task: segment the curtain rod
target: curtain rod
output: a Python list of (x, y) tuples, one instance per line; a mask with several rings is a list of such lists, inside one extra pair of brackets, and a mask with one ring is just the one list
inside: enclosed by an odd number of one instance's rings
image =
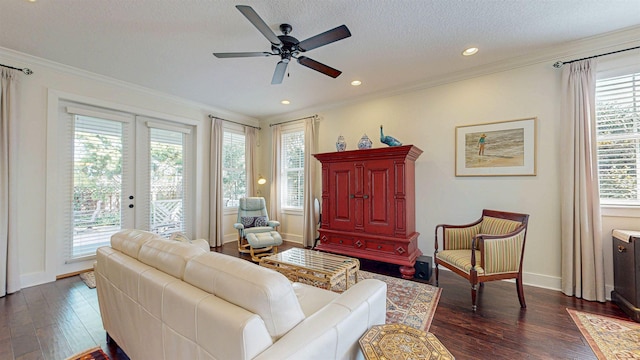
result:
[(556, 68), (560, 68), (565, 64), (569, 64), (575, 62), (603, 56), (619, 53), (637, 49), (640, 49), (640, 45), (635, 47), (624, 49), (610, 52), (591, 56), (589, 57), (582, 58), (564, 62), (560, 61), (555, 62), (553, 65)]
[(234, 121), (222, 118), (209, 114), (208, 117), (211, 119), (215, 119), (213, 118), (219, 119), (224, 121), (233, 123), (244, 126), (250, 127), (256, 129), (261, 130), (261, 127), (257, 127), (255, 126), (249, 125)]
[(303, 120), (308, 118), (312, 118), (317, 119), (319, 115), (315, 114), (314, 115), (301, 118), (290, 120), (285, 121), (277, 123), (269, 124), (269, 128), (270, 127), (277, 125), (288, 123), (296, 121)]
[(33, 72), (31, 69), (27, 68), (19, 68), (7, 65), (1, 64), (0, 65), (0, 66), (16, 70), (18, 70), (26, 74), (26, 75), (30, 75), (34, 73)]

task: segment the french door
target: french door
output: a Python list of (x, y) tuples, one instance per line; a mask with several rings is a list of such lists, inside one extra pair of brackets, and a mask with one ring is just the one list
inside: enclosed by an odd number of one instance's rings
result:
[(65, 177), (68, 184), (63, 191), (63, 230), (62, 273), (75, 271), (74, 264), (94, 258), (97, 247), (108, 245), (111, 235), (127, 227), (148, 230), (167, 237), (176, 232), (190, 233), (192, 214), (189, 187), (193, 145), (190, 126), (118, 112), (70, 105), (64, 108), (64, 120), (70, 148), (63, 157), (68, 158), (61, 164), (66, 164)]

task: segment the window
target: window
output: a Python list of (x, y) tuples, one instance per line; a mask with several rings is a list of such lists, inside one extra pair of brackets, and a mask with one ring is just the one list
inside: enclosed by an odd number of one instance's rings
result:
[(223, 204), (224, 208), (233, 208), (239, 206), (239, 199), (246, 196), (247, 192), (246, 181), (245, 156), (245, 134), (240, 130), (225, 129), (223, 136)]
[(638, 167), (640, 163), (640, 71), (620, 76), (598, 79), (596, 87), (596, 114), (598, 167), (601, 203), (605, 205), (640, 205), (638, 174)]
[(304, 128), (301, 126), (296, 126), (287, 129), (283, 129), (281, 142), (282, 150), (281, 168), (282, 172), (281, 176), (282, 180), (281, 185), (282, 185), (281, 200), (282, 208), (299, 209), (303, 209), (304, 193)]
[(168, 237), (174, 232), (186, 232), (185, 221), (185, 204), (184, 200), (188, 189), (185, 180), (184, 164), (189, 161), (185, 149), (187, 133), (180, 131), (149, 127), (150, 150), (149, 163), (149, 176), (150, 200), (149, 204), (150, 230), (164, 237)]
[(66, 246), (65, 261), (67, 262), (95, 255), (96, 249), (109, 244), (110, 236), (122, 228), (121, 200), (122, 196), (123, 161), (126, 148), (124, 141), (126, 127), (119, 121), (87, 116), (75, 115), (72, 122), (73, 132), (73, 148), (72, 177), (68, 179), (72, 182), (72, 194), (71, 198), (72, 213), (68, 215), (66, 223), (71, 225), (72, 240)]

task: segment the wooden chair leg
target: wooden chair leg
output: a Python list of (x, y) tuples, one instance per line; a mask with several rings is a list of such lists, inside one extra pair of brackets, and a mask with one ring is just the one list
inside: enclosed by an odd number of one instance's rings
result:
[(439, 287), (439, 269), (437, 261), (435, 264), (435, 286), (438, 287)]
[(471, 290), (472, 302), (472, 311), (475, 312), (476, 312), (477, 308), (476, 299), (477, 301), (477, 289), (478, 285), (476, 284), (472, 284)]
[(520, 302), (521, 308), (526, 308), (526, 304), (524, 296), (523, 287), (521, 276), (518, 276), (516, 279), (516, 284), (519, 302)]

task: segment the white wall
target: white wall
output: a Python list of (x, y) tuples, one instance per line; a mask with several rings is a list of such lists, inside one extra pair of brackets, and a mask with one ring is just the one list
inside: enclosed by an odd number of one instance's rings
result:
[[(447, 84), (325, 108), (310, 109), (289, 116), (295, 118), (317, 114), (321, 117), (317, 128), (319, 153), (335, 151), (335, 142), (339, 135), (344, 135), (349, 150), (356, 149), (358, 140), (365, 133), (374, 140), (374, 147), (386, 147), (379, 140), (379, 126), (384, 125), (385, 134), (394, 136), (405, 144), (413, 144), (425, 151), (416, 162), (416, 202), (417, 230), (420, 234), (419, 247), (424, 254), (432, 256), (434, 249), (434, 227), (440, 223), (461, 224), (477, 220), (483, 208), (528, 213), (530, 217), (524, 264), (524, 283), (559, 290), (561, 285), (560, 155), (561, 71), (550, 66), (557, 58), (551, 57), (543, 61)], [(488, 177), (455, 177), (455, 126), (478, 124), (537, 116), (537, 176)], [(605, 273), (607, 298), (613, 288), (611, 241), (611, 228), (640, 229), (639, 214), (631, 215), (628, 208), (614, 213), (603, 211), (603, 246), (605, 258)], [(592, 43), (583, 43), (563, 49), (566, 60), (606, 52), (603, 48), (616, 45), (615, 39), (599, 38)], [(267, 169), (273, 161), (265, 151), (262, 163)], [(630, 58), (637, 63), (637, 53), (631, 52), (616, 57)], [(269, 143), (270, 132), (263, 132), (263, 144)], [(319, 197), (321, 180), (318, 176), (315, 196)], [(617, 48), (636, 46), (622, 42)], [(273, 124), (287, 118), (268, 119)]]
[[(279, 119), (269, 119), (261, 123), (259, 155), (256, 172), (269, 177), (272, 162), (269, 123), (318, 113), (318, 152), (334, 151), (337, 135), (344, 135), (350, 149), (354, 149), (359, 138), (366, 132), (373, 140), (378, 138), (379, 125), (383, 124), (387, 134), (397, 137), (406, 144), (414, 144), (424, 151), (417, 163), (417, 212), (420, 249), (426, 254), (433, 253), (433, 231), (436, 224), (467, 222), (477, 219), (482, 207), (525, 212), (531, 215), (524, 267), (526, 283), (558, 289), (560, 285), (559, 125), (560, 107), (560, 71), (551, 67), (549, 58), (539, 63), (388, 97), (382, 97), (321, 109), (311, 109)], [(22, 285), (27, 286), (53, 280), (57, 274), (50, 255), (51, 247), (47, 245), (47, 221), (45, 207), (47, 199), (47, 157), (48, 95), (52, 90), (142, 110), (146, 112), (190, 119), (203, 124), (198, 149), (199, 162), (198, 173), (199, 200), (196, 236), (205, 237), (208, 232), (208, 185), (209, 113), (226, 118), (256, 125), (255, 119), (171, 97), (122, 82), (109, 79), (0, 48), (0, 63), (31, 67), (35, 74), (21, 77), (20, 86), (19, 166), (18, 207), (17, 217)], [(456, 126), (532, 117), (538, 117), (537, 175), (532, 177), (504, 177), (462, 178), (454, 176), (454, 134)], [(621, 216), (604, 217), (603, 233), (607, 286), (610, 291), (612, 281), (610, 228), (640, 229), (638, 218), (622, 211)], [(608, 46), (620, 48), (634, 46), (601, 38), (593, 45), (566, 46), (564, 60), (599, 53)], [(295, 221), (302, 216), (288, 215), (280, 231), (286, 239), (296, 241), (302, 227)], [(232, 242), (237, 235), (229, 225), (224, 238)], [(256, 188), (268, 199), (270, 182)], [(637, 42), (639, 29), (625, 38)], [(234, 222), (235, 216), (231, 214), (225, 217), (225, 226)], [(320, 177), (318, 172), (316, 196), (320, 194)], [(381, 147), (380, 141), (374, 141), (374, 147)]]
[(0, 47), (0, 63), (32, 68), (34, 75), (21, 75), (19, 85), (19, 109), (18, 174), (19, 182), (18, 186), (17, 235), (19, 239), (19, 259), (22, 287), (30, 286), (54, 280), (59, 275), (52, 252), (60, 239), (47, 239), (47, 226), (52, 220), (46, 218), (46, 204), (53, 196), (47, 193), (47, 175), (55, 174), (55, 169), (47, 169), (47, 127), (56, 125), (48, 116), (48, 96), (53, 93), (94, 100), (108, 106), (112, 105), (148, 114), (154, 114), (161, 117), (189, 119), (199, 124), (197, 159), (197, 214), (195, 236), (208, 238), (208, 163), (210, 122), (207, 115), (212, 113), (217, 116), (256, 125), (257, 120), (165, 95), (133, 85), (92, 74), (6, 49)]
[[(318, 152), (335, 152), (335, 140), (342, 134), (348, 143), (347, 150), (356, 149), (360, 138), (365, 132), (374, 142), (374, 147), (387, 147), (379, 141), (379, 126), (384, 125), (385, 134), (394, 136), (405, 144), (413, 144), (424, 151), (416, 163), (416, 203), (417, 231), (421, 234), (418, 243), (423, 254), (432, 255), (434, 248), (434, 228), (439, 223), (462, 224), (478, 219), (483, 208), (528, 213), (531, 217), (524, 265), (526, 282), (554, 288), (559, 287), (560, 262), (559, 253), (560, 215), (558, 170), (559, 126), (559, 87), (560, 72), (547, 64), (532, 66), (389, 97), (343, 106), (322, 112), (318, 127)], [(459, 126), (530, 117), (538, 117), (537, 176), (491, 177), (455, 177), (455, 127)]]

